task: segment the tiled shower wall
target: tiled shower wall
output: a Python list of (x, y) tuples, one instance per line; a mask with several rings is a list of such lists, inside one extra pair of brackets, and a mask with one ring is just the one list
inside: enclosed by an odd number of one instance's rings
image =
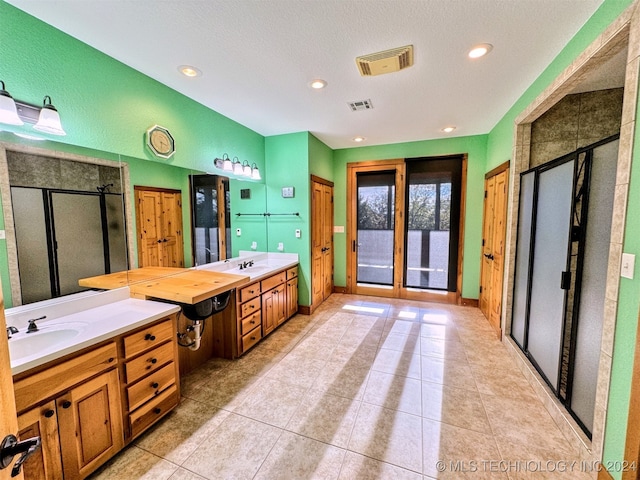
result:
[(565, 97), (553, 107), (531, 124), (531, 148), (530, 167), (535, 167), (620, 132), (624, 89), (618, 88), (570, 95)]

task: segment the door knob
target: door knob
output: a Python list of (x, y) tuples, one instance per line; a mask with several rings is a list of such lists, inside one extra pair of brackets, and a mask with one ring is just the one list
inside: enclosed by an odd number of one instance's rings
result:
[(17, 462), (14, 465), (11, 471), (11, 477), (15, 477), (19, 475), (22, 464), (36, 451), (41, 444), (41, 440), (40, 437), (33, 437), (19, 442), (15, 435), (10, 434), (5, 437), (0, 445), (0, 470), (9, 466), (16, 455), (21, 455)]

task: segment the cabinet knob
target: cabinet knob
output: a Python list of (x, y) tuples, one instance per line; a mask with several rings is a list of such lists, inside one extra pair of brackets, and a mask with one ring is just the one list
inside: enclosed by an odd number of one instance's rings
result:
[(157, 407), (152, 411), (156, 414), (159, 414), (163, 411), (159, 408)]
[(249, 290), (250, 295), (251, 294), (255, 293), (254, 290)]
[(160, 385), (156, 382), (155, 382), (151, 384), (151, 386), (153, 389), (157, 389), (159, 386)]
[(153, 335), (149, 333), (145, 335), (144, 339), (150, 341), (155, 341), (156, 337)]
[(50, 418), (54, 416), (55, 412), (54, 410), (50, 409), (44, 412), (44, 415), (46, 418)]
[(250, 307), (252, 309), (256, 308), (255, 307), (255, 305), (251, 304)]
[(66, 400), (61, 403), (62, 408), (67, 409), (71, 406), (71, 402), (67, 400)]
[(250, 320), (250, 324), (255, 324), (256, 322), (254, 320)]
[(255, 340), (257, 338), (255, 336), (251, 336), (250, 338), (251, 340)]
[(151, 364), (155, 364), (157, 363), (157, 359), (156, 358), (152, 358), (148, 360)]

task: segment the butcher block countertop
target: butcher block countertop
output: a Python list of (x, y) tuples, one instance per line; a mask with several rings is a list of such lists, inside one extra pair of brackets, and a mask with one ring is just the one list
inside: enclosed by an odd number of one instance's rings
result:
[(230, 274), (220, 272), (191, 270), (187, 269), (182, 273), (144, 282), (128, 285), (133, 298), (159, 298), (189, 304), (194, 304), (248, 283), (251, 277), (242, 275)]
[(250, 276), (210, 271), (206, 271), (183, 268), (159, 267), (143, 267), (143, 268), (87, 278), (79, 280), (79, 284), (85, 287), (109, 290), (125, 286), (129, 286), (131, 297), (145, 299), (156, 298), (189, 304), (194, 304), (230, 290), (249, 282)]

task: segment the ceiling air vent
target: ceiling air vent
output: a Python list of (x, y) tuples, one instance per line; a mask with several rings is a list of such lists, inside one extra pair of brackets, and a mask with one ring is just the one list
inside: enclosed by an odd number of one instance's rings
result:
[(400, 71), (413, 65), (413, 45), (406, 46), (392, 49), (372, 54), (356, 57), (356, 63), (360, 72), (361, 76), (372, 76)]
[(373, 107), (370, 99), (365, 100), (357, 101), (347, 103), (352, 111), (359, 111), (372, 109)]

